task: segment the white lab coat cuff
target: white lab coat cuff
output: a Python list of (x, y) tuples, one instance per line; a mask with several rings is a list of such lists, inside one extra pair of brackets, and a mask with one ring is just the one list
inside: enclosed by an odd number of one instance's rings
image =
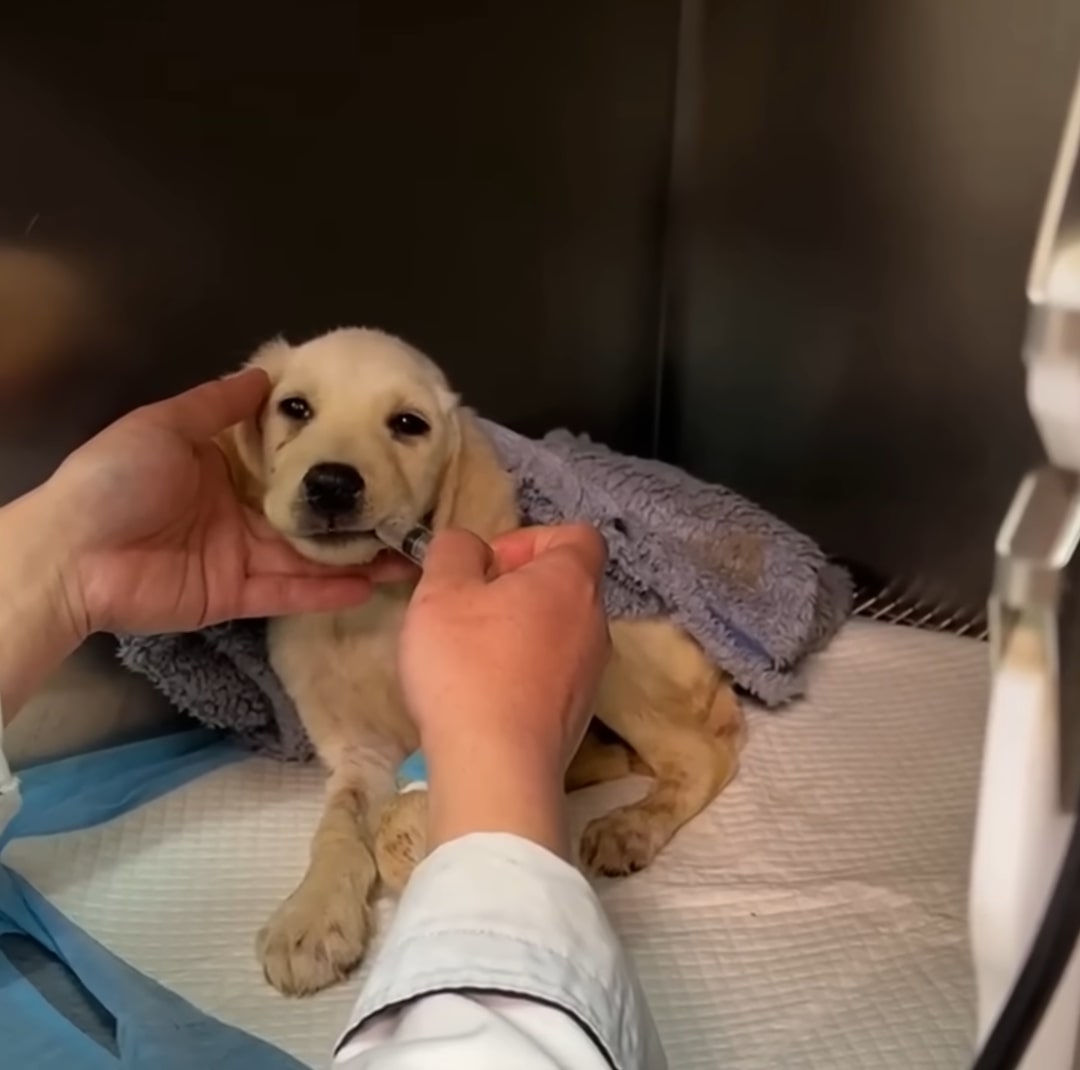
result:
[(439, 847), (417, 868), (405, 890), (385, 944), (378, 955), (337, 1049), (378, 1015), (425, 995), (442, 992), (490, 992), (521, 996), (562, 1009), (585, 1028), (615, 1068), (664, 1065), (655, 1030), (633, 972), (594, 893), (580, 872), (548, 851), (517, 836), (478, 832)]

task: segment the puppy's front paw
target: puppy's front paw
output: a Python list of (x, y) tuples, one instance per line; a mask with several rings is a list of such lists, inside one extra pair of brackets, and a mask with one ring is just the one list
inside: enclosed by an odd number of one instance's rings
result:
[(427, 791), (418, 790), (400, 794), (392, 798), (382, 812), (374, 843), (374, 854), (379, 875), (390, 890), (400, 896), (414, 869), (426, 854)]
[(592, 821), (586, 826), (580, 844), (579, 855), (582, 866), (592, 874), (613, 877), (625, 876), (639, 871), (650, 865), (664, 845), (647, 815), (632, 807), (616, 810)]
[(370, 937), (372, 924), (367, 899), (368, 889), (340, 873), (333, 884), (321, 884), (309, 878), (281, 905), (258, 935), (257, 951), (267, 982), (287, 996), (299, 996), (312, 994), (343, 980), (362, 959)]

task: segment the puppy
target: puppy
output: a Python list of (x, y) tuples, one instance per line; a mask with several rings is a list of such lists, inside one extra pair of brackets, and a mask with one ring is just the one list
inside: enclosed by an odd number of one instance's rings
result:
[[(373, 329), (341, 329), (295, 347), (278, 340), (265, 345), (250, 362), (266, 370), (274, 386), (257, 421), (231, 429), (222, 442), (241, 492), (302, 555), (315, 561), (341, 565), (367, 563), (383, 548), (372, 532), (384, 517), (427, 523), (436, 530), (455, 525), (488, 539), (519, 526), (514, 487), (472, 413), (462, 406), (435, 363), (400, 340)], [(395, 768), (420, 742), (402, 699), (396, 672), (396, 642), (412, 587), (406, 583), (381, 586), (366, 604), (346, 612), (283, 618), (269, 624), (270, 661), (293, 700), (319, 756), (329, 772), (324, 812), (314, 837), (306, 875), (258, 936), (258, 951), (267, 980), (284, 994), (311, 994), (345, 977), (364, 955), (371, 931), (370, 901), (378, 879), (372, 840), (380, 806), (393, 795)], [(645, 868), (683, 824), (702, 810), (733, 777), (743, 737), (743, 718), (731, 686), (691, 638), (665, 619), (611, 622), (613, 652), (599, 689), (595, 717), (615, 733), (615, 743), (589, 736), (567, 776), (570, 789), (626, 775), (643, 765), (654, 779), (651, 790), (639, 801), (614, 811), (588, 825), (580, 846), (580, 860), (591, 872), (615, 876)]]

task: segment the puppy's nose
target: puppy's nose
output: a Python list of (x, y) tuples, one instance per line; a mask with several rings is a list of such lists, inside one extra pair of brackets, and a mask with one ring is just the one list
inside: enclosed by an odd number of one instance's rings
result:
[(357, 469), (350, 465), (330, 462), (313, 465), (305, 475), (303, 481), (303, 492), (306, 503), (317, 515), (327, 518), (333, 518), (352, 512), (364, 490), (364, 481)]

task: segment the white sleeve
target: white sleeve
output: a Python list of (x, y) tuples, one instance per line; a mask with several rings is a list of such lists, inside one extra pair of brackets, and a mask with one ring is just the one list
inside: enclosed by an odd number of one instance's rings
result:
[(665, 1070), (668, 1066), (641, 988), (597, 897), (581, 873), (543, 848), (516, 836), (479, 832), (441, 846), (415, 870), (336, 1051), (333, 1066), (339, 1070), (609, 1070)]

